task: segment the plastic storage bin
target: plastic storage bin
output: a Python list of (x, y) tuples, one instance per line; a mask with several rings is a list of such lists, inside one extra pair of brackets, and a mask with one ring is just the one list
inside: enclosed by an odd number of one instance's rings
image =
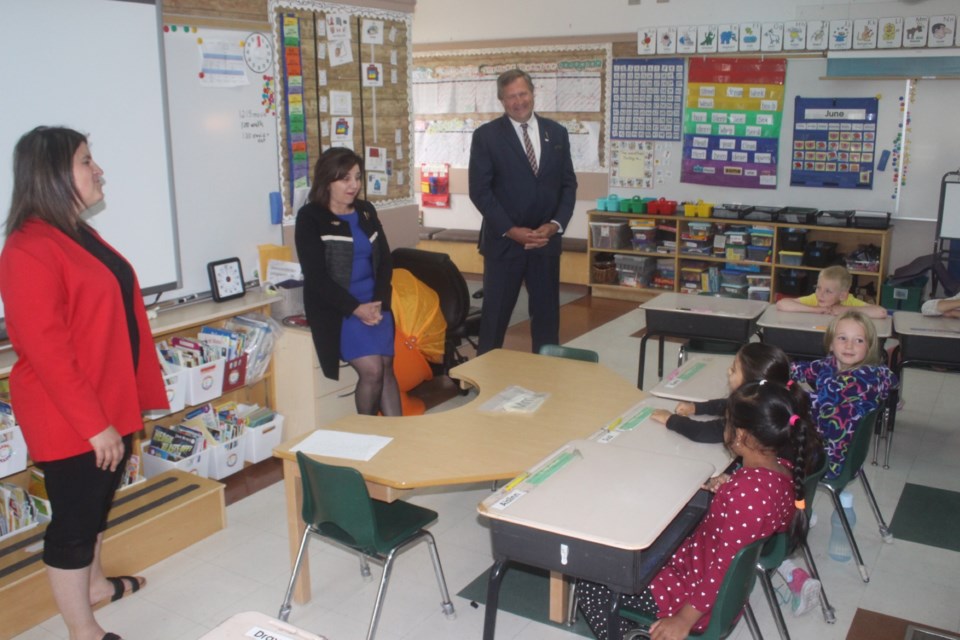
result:
[(777, 220), (779, 215), (783, 208), (781, 207), (755, 206), (752, 210), (744, 214), (743, 218), (747, 220), (755, 221), (772, 222)]
[(791, 297), (797, 297), (810, 293), (810, 289), (808, 284), (809, 278), (809, 272), (790, 269), (778, 272), (777, 277), (777, 289), (778, 293)]
[(747, 247), (747, 259), (751, 261), (762, 262), (770, 262), (771, 249), (768, 247), (756, 246), (752, 245)]
[(208, 477), (219, 480), (229, 476), (243, 469), (246, 452), (246, 431), (243, 434), (229, 441), (208, 446), (210, 457), (208, 471)]
[(921, 276), (908, 281), (895, 284), (888, 281), (883, 284), (881, 290), (881, 306), (894, 311), (901, 310), (919, 312), (921, 307), (921, 299), (927, 280), (926, 276)]
[(22, 471), (26, 468), (28, 456), (27, 449), (22, 433), (17, 425), (0, 430), (0, 478)]
[(803, 264), (807, 266), (822, 268), (829, 266), (835, 262), (837, 243), (824, 241), (815, 241), (807, 244), (803, 253)]
[(192, 456), (176, 461), (167, 460), (147, 452), (148, 441), (141, 444), (141, 462), (144, 476), (148, 479), (170, 470), (178, 470), (204, 477), (208, 477), (209, 469), (210, 449), (208, 448)]
[(675, 214), (678, 206), (677, 201), (667, 200), (664, 197), (657, 200), (652, 200), (647, 202), (647, 213), (651, 214), (670, 215)]
[(816, 220), (818, 211), (816, 208), (796, 207), (789, 206), (782, 209), (778, 215), (778, 221), (782, 223), (812, 225), (816, 224)]
[(756, 300), (769, 302), (770, 298), (770, 287), (750, 286), (749, 285), (747, 293), (747, 298), (751, 300)]
[(723, 204), (714, 207), (713, 214), (713, 218), (734, 219), (740, 219), (753, 210), (753, 207), (748, 205), (728, 204)]
[(804, 254), (801, 252), (787, 251), (781, 250), (779, 253), (779, 260), (780, 264), (790, 266), (801, 266), (803, 262), (803, 258)]
[(889, 228), (891, 215), (890, 212), (869, 211), (855, 211), (852, 220), (852, 226), (857, 228), (878, 229), (885, 229)]
[(614, 258), (616, 266), (619, 285), (633, 287), (647, 287), (649, 284), (655, 269), (655, 259), (648, 257), (620, 255), (615, 255)]
[(630, 248), (630, 235), (627, 222), (617, 222), (595, 221), (589, 223), (591, 231), (592, 246), (595, 248), (606, 249)]
[(806, 244), (806, 230), (798, 229), (782, 229), (779, 234), (780, 240), (780, 245), (782, 250), (798, 252), (802, 252)]
[(245, 432), (246, 438), (246, 449), (245, 460), (252, 463), (260, 462), (272, 456), (272, 450), (282, 442), (284, 416), (277, 413), (272, 421), (262, 425), (247, 428)]
[(850, 226), (850, 222), (854, 214), (854, 210), (838, 210), (834, 211), (820, 211), (817, 218), (817, 224), (822, 226), (845, 227)]

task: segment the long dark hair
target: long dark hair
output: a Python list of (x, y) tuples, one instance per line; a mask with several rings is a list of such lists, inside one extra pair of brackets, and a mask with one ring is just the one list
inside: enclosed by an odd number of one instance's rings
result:
[(88, 140), (86, 136), (69, 128), (40, 126), (23, 135), (14, 148), (13, 162), (14, 180), (10, 209), (6, 224), (6, 233), (8, 237), (31, 218), (40, 219), (57, 228), (74, 239), (78, 238), (78, 225), (82, 224), (76, 212), (85, 206), (73, 178), (73, 159), (78, 148)]
[(751, 342), (740, 348), (736, 355), (739, 362), (744, 382), (766, 380), (786, 385), (790, 378), (790, 360), (783, 350), (776, 346), (760, 342)]
[(332, 147), (322, 154), (315, 165), (313, 181), (308, 196), (309, 202), (316, 202), (329, 209), (330, 184), (342, 179), (357, 165), (363, 173), (363, 159), (351, 149), (343, 147)]
[[(777, 452), (792, 451), (794, 496), (796, 501), (805, 501), (804, 478), (814, 470), (824, 446), (819, 433), (810, 415), (808, 395), (798, 384), (783, 385), (776, 382), (762, 380), (747, 382), (732, 393), (728, 402), (726, 421), (728, 429), (739, 428), (750, 434), (761, 446)], [(807, 523), (803, 508), (798, 508), (790, 525), (789, 536), (796, 543), (806, 535)]]

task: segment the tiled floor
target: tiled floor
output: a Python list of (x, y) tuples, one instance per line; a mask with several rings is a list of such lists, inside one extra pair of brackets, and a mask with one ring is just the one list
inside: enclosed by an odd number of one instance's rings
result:
[[(149, 584), (143, 592), (106, 607), (97, 614), (104, 627), (130, 640), (196, 639), (236, 612), (255, 609), (275, 616), (289, 575), (282, 486), (277, 483), (227, 507), (228, 528), (144, 572)], [(856, 535), (872, 578), (864, 585), (852, 563), (838, 564), (825, 555), (830, 529), (830, 501), (822, 494), (814, 505), (820, 522), (811, 532), (810, 543), (837, 614), (837, 623), (828, 626), (817, 610), (798, 619), (785, 612), (793, 639), (844, 639), (856, 609), (860, 607), (954, 631), (960, 629), (960, 554), (902, 541), (882, 543), (860, 486), (855, 484)], [(960, 376), (909, 369), (905, 382), (906, 407), (899, 414), (891, 468), (869, 467), (867, 472), (885, 517), (890, 521), (905, 481), (960, 491)], [(455, 596), (456, 620), (445, 620), (425, 546), (420, 544), (398, 558), (377, 636), (383, 640), (418, 640), (480, 638), (484, 611)], [(355, 557), (316, 539), (310, 544), (314, 600), (307, 606), (294, 606), (289, 622), (334, 640), (357, 640), (364, 637), (379, 577), (376, 567), (373, 582), (362, 582)], [(453, 595), (490, 565), (489, 536), (474, 507), (490, 492), (486, 485), (420, 493), (411, 500), (438, 511), (441, 519), (433, 526), (450, 590)], [(629, 337), (642, 326), (642, 312), (634, 310), (570, 341), (570, 345), (598, 350), (602, 364), (635, 381), (640, 340)], [(506, 639), (545, 640), (574, 637), (567, 632), (500, 612), (496, 637)], [(48, 640), (68, 637), (59, 616), (19, 636), (17, 640)], [(765, 638), (778, 637), (759, 587), (751, 598)], [(649, 348), (647, 370), (654, 371), (656, 350)], [(742, 625), (731, 638), (746, 639), (750, 634)], [(667, 363), (675, 362), (675, 348), (667, 353)]]

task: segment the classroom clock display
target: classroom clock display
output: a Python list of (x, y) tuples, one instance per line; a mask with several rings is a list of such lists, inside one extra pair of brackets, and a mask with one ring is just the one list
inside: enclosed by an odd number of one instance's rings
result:
[(235, 257), (209, 263), (207, 267), (210, 280), (212, 298), (218, 302), (238, 298), (244, 295), (244, 285), (240, 260)]
[(254, 32), (249, 35), (244, 42), (243, 53), (244, 59), (248, 67), (253, 71), (257, 73), (263, 73), (267, 71), (272, 67), (273, 61), (273, 46), (271, 40), (262, 33)]

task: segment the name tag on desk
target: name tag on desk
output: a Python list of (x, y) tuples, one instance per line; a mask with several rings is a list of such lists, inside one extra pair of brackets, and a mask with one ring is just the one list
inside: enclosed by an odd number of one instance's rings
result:
[(493, 509), (501, 510), (505, 510), (512, 504), (527, 494), (527, 491), (517, 489), (506, 494), (499, 500), (491, 505)]

